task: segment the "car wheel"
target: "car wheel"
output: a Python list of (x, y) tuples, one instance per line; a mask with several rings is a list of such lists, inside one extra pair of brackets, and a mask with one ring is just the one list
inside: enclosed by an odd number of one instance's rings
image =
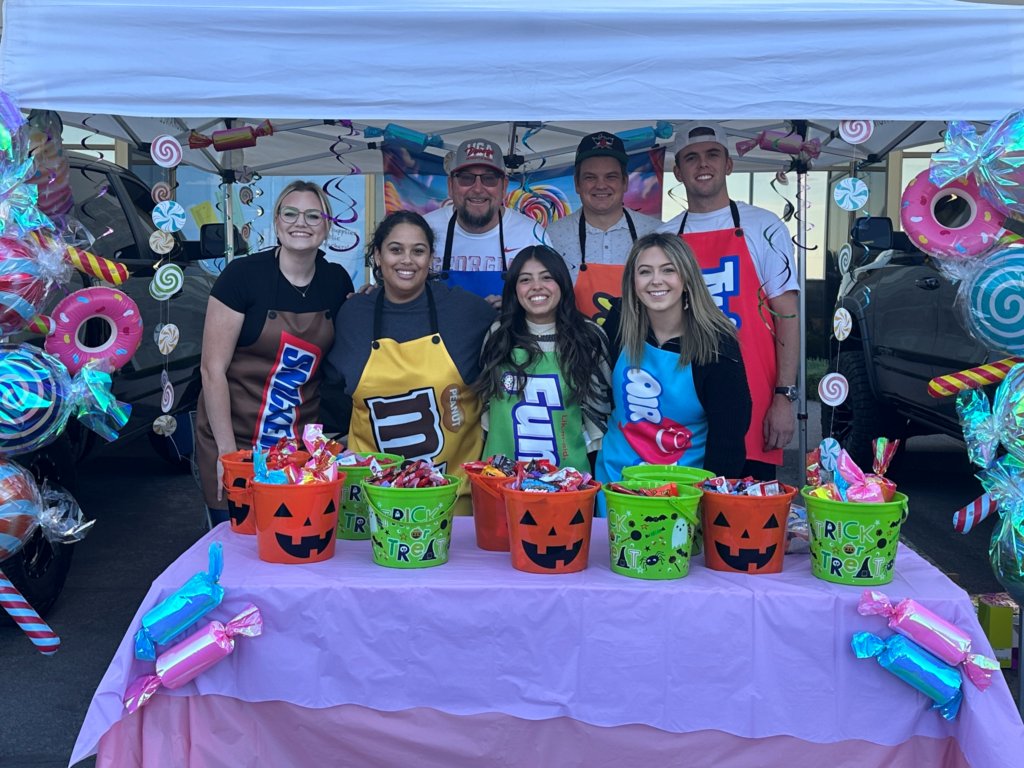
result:
[[(52, 544), (37, 530), (18, 553), (0, 563), (0, 569), (33, 607), (42, 615), (49, 611), (58, 599), (66, 580), (74, 550), (74, 544)], [(77, 478), (72, 445), (65, 435), (52, 444), (35, 453), (14, 459), (32, 473), (39, 484), (48, 479), (61, 485), (73, 495), (77, 489)], [(9, 620), (5, 613), (1, 620)]]
[(864, 352), (841, 352), (837, 361), (830, 364), (828, 372), (838, 372), (848, 380), (849, 393), (845, 401), (836, 407), (821, 406), (822, 436), (832, 435), (860, 468), (872, 467), (872, 440), (883, 436), (905, 442), (908, 431), (909, 420), (899, 414), (891, 407), (878, 401), (871, 390)]

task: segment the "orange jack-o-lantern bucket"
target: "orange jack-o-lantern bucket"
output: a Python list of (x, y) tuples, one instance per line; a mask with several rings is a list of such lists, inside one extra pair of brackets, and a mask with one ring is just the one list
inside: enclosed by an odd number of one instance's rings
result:
[(512, 566), (518, 570), (532, 573), (549, 574), (577, 572), (587, 568), (595, 501), (602, 484), (593, 481), (581, 491), (547, 493), (513, 490), (510, 486), (516, 481), (507, 479), (501, 486), (507, 512)]
[(797, 492), (795, 488), (781, 484), (781, 495), (762, 497), (724, 494), (703, 490), (702, 506), (705, 565), (713, 570), (756, 574), (778, 573), (782, 571), (788, 515), (791, 501)]
[(238, 534), (256, 535), (255, 515), (251, 513), (251, 494), (248, 489), (248, 482), (254, 478), (254, 468), (251, 449), (221, 455), (220, 460), (224, 470), (222, 481), (224, 492), (227, 499), (231, 530)]
[(335, 536), (341, 492), (345, 477), (344, 472), (339, 472), (338, 479), (329, 482), (294, 485), (280, 485), (251, 482), (253, 504), (256, 523), (257, 551), (260, 559), (271, 563), (294, 564), (314, 563), (329, 559), (334, 556), (336, 541)]
[(477, 546), (482, 549), (490, 551), (510, 551), (510, 544), (505, 502), (500, 486), (510, 479), (505, 476), (492, 476), (482, 475), (478, 472), (466, 472), (471, 484), (471, 495)]

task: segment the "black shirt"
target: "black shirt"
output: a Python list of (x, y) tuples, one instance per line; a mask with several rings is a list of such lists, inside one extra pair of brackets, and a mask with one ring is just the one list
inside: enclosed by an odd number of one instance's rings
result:
[(254, 344), (259, 338), (269, 310), (296, 313), (329, 312), (328, 319), (335, 317), (348, 295), (354, 291), (352, 280), (343, 266), (327, 261), (322, 252), (318, 252), (314, 277), (308, 288), (303, 287), (302, 292), (291, 284), (280, 272), (275, 247), (249, 256), (237, 258), (228, 264), (211, 289), (211, 295), (233, 310), (245, 315), (237, 346), (242, 347)]
[[(708, 365), (691, 364), (694, 386), (699, 400), (708, 420), (708, 431), (703, 468), (720, 476), (740, 479), (746, 459), (745, 438), (751, 419), (752, 403), (738, 341), (732, 336), (720, 335), (719, 340), (719, 353), (717, 361)], [(621, 351), (621, 340), (618, 333), (621, 320), (621, 299), (614, 299), (603, 327), (612, 347), (613, 360), (617, 361)], [(677, 354), (680, 350), (679, 338), (669, 339), (663, 345), (659, 343), (653, 332), (648, 330), (647, 344)], [(616, 394), (613, 385), (612, 396)]]

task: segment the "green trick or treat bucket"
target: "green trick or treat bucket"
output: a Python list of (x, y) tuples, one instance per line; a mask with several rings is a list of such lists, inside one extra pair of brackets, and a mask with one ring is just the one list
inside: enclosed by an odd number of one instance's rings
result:
[[(685, 483), (675, 483), (680, 495), (676, 497), (645, 497), (614, 492), (605, 486), (603, 490), (608, 513), (608, 530), (612, 571), (628, 577), (652, 580), (678, 579), (687, 576), (693, 537), (698, 526), (697, 509), (702, 497), (702, 491)], [(629, 489), (656, 488), (667, 484), (662, 480), (625, 480), (620, 484)]]
[[(363, 467), (338, 464), (339, 469), (346, 473), (346, 478), (343, 484), (337, 529), (337, 538), (347, 540), (366, 540), (370, 539), (369, 515), (361, 484), (363, 479), (371, 475), (370, 466)], [(371, 456), (377, 459), (378, 464), (382, 467), (400, 464), (405, 460), (401, 456), (384, 453), (358, 453), (360, 457)]]
[(410, 569), (431, 567), (443, 564), (448, 560), (453, 517), (460, 481), (457, 477), (445, 475), (451, 484), (429, 488), (386, 488), (373, 485), (364, 479), (362, 486), (368, 509), (373, 557), (376, 564), (388, 567)]
[[(623, 480), (661, 480), (662, 484), (670, 482), (682, 483), (691, 486), (704, 480), (714, 478), (715, 474), (706, 470), (692, 467), (676, 465), (661, 465), (644, 464), (635, 466), (624, 467), (622, 474)], [(699, 512), (696, 531), (693, 537), (691, 554), (700, 554), (703, 547), (703, 535)]]
[(896, 491), (893, 501), (885, 503), (862, 503), (840, 502), (820, 498), (809, 493), (811, 488), (805, 487), (801, 493), (806, 505), (810, 539), (813, 575), (826, 581), (856, 586), (870, 586), (887, 584), (893, 580), (897, 547), (901, 525), (908, 515), (908, 501), (907, 496)]

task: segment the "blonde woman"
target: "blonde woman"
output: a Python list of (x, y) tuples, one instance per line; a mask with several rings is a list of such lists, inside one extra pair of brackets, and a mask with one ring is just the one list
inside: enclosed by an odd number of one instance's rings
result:
[(322, 188), (311, 181), (293, 181), (284, 188), (275, 203), (273, 220), (279, 246), (230, 262), (211, 289), (205, 324), (201, 366), (203, 389), (197, 408), (196, 455), (204, 498), (213, 525), (228, 520), (227, 501), (221, 487), (223, 468), (218, 456), (237, 450), (274, 446), (281, 437), (298, 437), (300, 426), (318, 420), (321, 365), (335, 340), (334, 319), (354, 285), (344, 267), (327, 261), (320, 249), (330, 230), (331, 205)]
[(713, 302), (691, 248), (672, 234), (650, 234), (639, 239), (630, 251), (624, 268), (621, 303), (613, 305), (604, 327), (613, 345), (614, 366), (611, 389), (614, 402), (608, 430), (596, 463), (596, 478), (603, 482), (620, 480), (623, 467), (642, 463), (699, 467), (726, 477), (739, 477), (745, 461), (744, 437), (750, 422), (751, 401), (734, 326)]

